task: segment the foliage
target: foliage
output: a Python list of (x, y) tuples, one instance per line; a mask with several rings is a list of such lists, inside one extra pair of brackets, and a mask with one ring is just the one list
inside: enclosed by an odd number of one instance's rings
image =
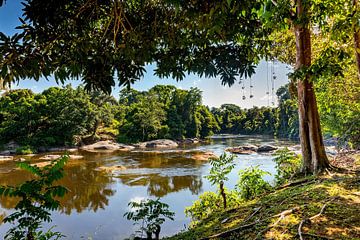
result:
[(129, 202), (128, 206), (131, 208), (131, 211), (125, 213), (124, 216), (129, 220), (133, 220), (135, 225), (140, 221), (142, 225), (141, 228), (141, 232), (145, 231), (147, 233), (148, 239), (152, 239), (152, 234), (155, 233), (157, 240), (160, 232), (160, 226), (165, 222), (166, 218), (171, 219), (169, 220), (174, 220), (175, 213), (169, 210), (169, 206), (165, 203), (161, 202), (159, 198), (155, 200), (150, 199), (144, 200), (139, 201), (141, 202)]
[(298, 138), (298, 117), (296, 104), (293, 99), (290, 98), (290, 94), (285, 85), (278, 90), (277, 94), (279, 102), (279, 107), (255, 107), (248, 109), (242, 109), (238, 106), (234, 104), (224, 104), (219, 107), (221, 108), (212, 108), (212, 112), (220, 128), (219, 133), (246, 134), (260, 134), (275, 135), (279, 137), (292, 138)]
[(34, 152), (34, 150), (30, 147), (32, 146), (27, 146), (29, 145), (25, 146), (24, 146), (16, 148), (16, 154), (23, 155), (29, 154), (33, 154)]
[(121, 89), (119, 102), (120, 108), (126, 113), (118, 121), (122, 123), (119, 126), (119, 140), (123, 142), (133, 142), (164, 138), (177, 139), (200, 137), (204, 138), (209, 136), (218, 130), (218, 126), (213, 116), (210, 112), (208, 108), (201, 104), (201, 93), (199, 89), (195, 88), (188, 90), (177, 89), (173, 86), (165, 85), (156, 85), (148, 91), (141, 92), (131, 89)]
[(36, 94), (27, 89), (9, 91), (0, 98), (0, 129), (1, 141), (6, 142), (13, 140), (23, 145), (40, 146), (72, 145), (77, 142), (79, 137), (94, 134), (99, 125), (110, 125), (113, 118), (114, 106), (115, 100), (111, 97), (99, 92), (86, 93), (83, 87), (79, 87), (74, 90), (70, 85), (63, 88), (56, 87), (52, 87), (39, 94)]
[(296, 155), (287, 148), (277, 150), (274, 155), (275, 155), (274, 161), (276, 164), (276, 168), (277, 172), (275, 176), (276, 185), (280, 185), (288, 181), (293, 174), (300, 170), (301, 164), (301, 157), (297, 155)]
[(290, 89), (293, 85), (291, 84), (286, 84), (278, 89), (276, 93), (278, 100), (279, 104), (277, 113), (278, 117), (275, 126), (276, 130), (275, 135), (279, 137), (282, 137), (294, 139), (299, 139), (299, 122), (297, 105), (296, 100), (291, 96), (293, 95)]
[[(192, 206), (186, 207), (185, 212), (186, 216), (192, 218), (192, 225), (195, 225), (209, 216), (214, 213), (223, 211), (223, 207), (220, 203), (222, 200), (221, 196), (217, 193), (213, 192), (203, 192), (199, 197), (199, 199), (193, 202)], [(235, 208), (240, 204), (240, 200), (237, 191), (229, 191), (225, 188), (225, 193), (227, 197), (228, 203), (228, 208)]]
[(248, 200), (253, 199), (261, 194), (271, 190), (271, 186), (268, 182), (263, 179), (264, 176), (269, 175), (271, 174), (258, 168), (258, 166), (254, 166), (256, 167), (250, 167), (246, 169), (242, 170), (239, 171), (239, 178), (238, 182), (236, 186), (236, 189), (239, 193), (239, 195), (241, 199)]
[(228, 180), (227, 176), (232, 170), (235, 166), (234, 160), (236, 155), (232, 155), (228, 156), (225, 152), (218, 158), (209, 158), (211, 167), (210, 172), (206, 177), (213, 185), (217, 185), (219, 186), (220, 194), (223, 200), (223, 208), (226, 209), (227, 207), (227, 198), (226, 193), (224, 187), (224, 182)]
[(339, 76), (328, 78), (322, 78), (318, 79), (315, 85), (316, 87), (319, 106), (319, 110), (321, 114), (321, 121), (325, 134), (335, 137), (339, 140), (338, 144), (343, 147), (359, 149), (360, 145), (360, 126), (356, 123), (359, 121), (360, 111), (360, 82), (357, 76), (355, 67), (350, 65), (344, 75), (345, 77)]
[(118, 78), (121, 85), (130, 85), (141, 78), (145, 72), (145, 64), (156, 63), (155, 73), (160, 77), (171, 77), (177, 80), (183, 79), (186, 73), (191, 72), (208, 77), (220, 76), (222, 83), (232, 85), (237, 81), (236, 76), (246, 77), (254, 73), (254, 64), (260, 60), (256, 50), (261, 51), (267, 43), (261, 39), (267, 34), (262, 31), (257, 12), (262, 10), (262, 1), (240, 3), (235, 1), (222, 1), (210, 3), (202, 0), (191, 3), (176, 1), (145, 2), (137, 1), (114, 2), (108, 0), (89, 3), (83, 0), (75, 2), (66, 0), (59, 4), (53, 1), (46, 2), (34, 0), (24, 1), (23, 16), (19, 33), (13, 36), (0, 35), (0, 54), (4, 57), (0, 64), (0, 76), (7, 82), (12, 82), (18, 79), (29, 77), (36, 79), (53, 75), (58, 82), (63, 82), (67, 79), (81, 78), (85, 83), (86, 89), (100, 89), (109, 93), (115, 84), (114, 76)]
[(64, 174), (64, 166), (68, 160), (68, 156), (64, 156), (59, 159), (53, 161), (48, 165), (42, 168), (40, 168), (35, 165), (33, 166), (26, 162), (18, 162), (17, 166), (24, 170), (28, 171), (33, 174), (36, 178), (25, 182), (18, 186), (0, 186), (0, 195), (6, 197), (19, 197), (20, 200), (15, 207), (15, 212), (4, 218), (4, 222), (18, 222), (17, 226), (10, 229), (6, 234), (5, 239), (34, 239), (35, 235), (39, 239), (58, 239), (63, 236), (57, 232), (47, 231), (49, 232), (38, 231), (42, 222), (51, 222), (50, 212), (59, 208), (60, 204), (56, 197), (62, 197), (67, 193), (67, 189), (61, 186), (54, 185), (54, 183), (62, 178)]
[(227, 176), (232, 170), (235, 166), (234, 159), (235, 159), (235, 155), (228, 155), (224, 152), (219, 158), (212, 158), (208, 159), (210, 160), (209, 162), (211, 166), (210, 173), (205, 177), (212, 183), (210, 184), (216, 185), (228, 180)]

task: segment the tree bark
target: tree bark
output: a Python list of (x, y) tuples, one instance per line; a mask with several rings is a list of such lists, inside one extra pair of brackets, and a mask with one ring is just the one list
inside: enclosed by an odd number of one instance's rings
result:
[[(299, 126), (300, 140), (303, 158), (302, 172), (316, 174), (330, 167), (330, 164), (326, 155), (322, 137), (320, 121), (314, 88), (309, 74), (306, 74), (302, 79), (298, 79), (297, 81), (299, 117)], [(309, 23), (306, 22), (309, 14), (308, 11), (308, 6), (304, 5), (305, 0), (296, 0), (297, 6), (296, 12), (297, 14), (297, 23), (294, 25), (296, 42), (296, 63), (295, 70), (299, 70), (311, 66), (311, 37)]]
[[(360, 30), (357, 26), (358, 23), (353, 23), (354, 37), (354, 45), (355, 51), (356, 61), (358, 72), (358, 77), (360, 80)], [(353, 3), (354, 13), (356, 13), (358, 6), (358, 0), (353, 0), (352, 3)]]
[(225, 192), (224, 188), (224, 184), (221, 180), (220, 185), (220, 193), (223, 199), (223, 206), (225, 210), (227, 207), (227, 201)]

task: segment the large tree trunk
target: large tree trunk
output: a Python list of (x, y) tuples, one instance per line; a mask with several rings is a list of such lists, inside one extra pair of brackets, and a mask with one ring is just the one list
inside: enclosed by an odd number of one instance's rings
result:
[[(358, 77), (360, 80), (360, 30), (357, 26), (358, 23), (353, 23), (354, 27), (354, 45), (355, 51), (356, 61), (358, 72)], [(356, 12), (358, 8), (358, 0), (353, 0), (353, 5), (355, 13)]]
[[(320, 119), (317, 106), (316, 98), (313, 85), (310, 78), (311, 77), (308, 73), (303, 79), (298, 79), (298, 96), (299, 118), (299, 128), (301, 148), (302, 148), (303, 162), (302, 171), (305, 173), (318, 173), (331, 166), (326, 155), (321, 132)], [(311, 38), (309, 24), (304, 22), (304, 20), (308, 14), (307, 7), (303, 6), (304, 0), (297, 0), (297, 20), (301, 19), (301, 23), (295, 24), (296, 50), (296, 63), (295, 70), (298, 70), (304, 67), (309, 67), (311, 64)]]

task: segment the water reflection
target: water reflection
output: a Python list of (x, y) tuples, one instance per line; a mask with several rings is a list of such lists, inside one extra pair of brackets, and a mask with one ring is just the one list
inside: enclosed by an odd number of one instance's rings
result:
[(158, 174), (137, 175), (127, 174), (117, 176), (122, 183), (129, 186), (146, 186), (148, 195), (158, 197), (163, 197), (170, 193), (174, 192), (178, 192), (185, 189), (189, 189), (192, 194), (200, 194), (202, 186), (202, 181), (200, 176), (193, 175), (179, 176), (162, 176)]
[[(84, 155), (84, 159), (78, 160), (70, 160), (66, 167), (66, 177), (59, 182), (71, 191), (61, 200), (62, 208), (60, 213), (53, 213), (53, 220), (52, 225), (57, 225), (59, 230), (71, 239), (80, 239), (88, 235), (95, 239), (122, 239), (129, 236), (134, 230), (132, 223), (123, 218), (123, 214), (128, 210), (127, 203), (135, 198), (161, 197), (176, 213), (175, 222), (166, 222), (162, 233), (168, 235), (182, 230), (184, 225), (190, 223), (184, 214), (184, 208), (191, 205), (203, 191), (215, 190), (203, 176), (207, 175), (210, 167), (208, 161), (198, 161), (192, 160), (187, 156), (178, 152), (125, 152), (116, 154), (108, 153), (90, 153), (79, 151), (70, 154)], [(256, 144), (273, 144), (279, 146), (285, 146), (293, 143), (286, 141), (281, 141), (270, 138), (247, 136), (219, 136), (210, 143), (184, 147), (191, 150), (212, 151), (219, 156), (228, 147), (247, 143)], [(251, 166), (260, 165), (261, 169), (270, 172), (274, 172), (274, 164), (269, 155), (254, 155), (240, 155), (235, 159), (236, 167), (229, 177), (228, 187), (233, 188), (237, 181), (239, 170)], [(24, 171), (14, 170), (15, 163), (0, 163), (0, 185), (16, 185), (31, 178), (31, 174)], [(12, 198), (0, 198), (0, 221), (10, 212), (18, 201)], [(127, 169), (115, 172), (98, 171), (100, 166), (122, 166)], [(9, 227), (5, 224), (0, 227), (0, 239)]]
[[(64, 178), (57, 183), (68, 188), (69, 192), (63, 198), (59, 199), (61, 203), (61, 212), (70, 215), (74, 210), (78, 213), (85, 211), (91, 211), (96, 212), (100, 209), (105, 209), (109, 204), (109, 198), (116, 194), (116, 179), (119, 179), (122, 184), (130, 187), (137, 186), (147, 187), (148, 196), (163, 197), (170, 193), (177, 192), (188, 189), (191, 193), (196, 195), (202, 192), (201, 167), (207, 163), (203, 161), (195, 161), (183, 157), (181, 154), (152, 152), (131, 153), (121, 153), (117, 155), (106, 153), (93, 153), (79, 152), (76, 154), (82, 154), (85, 158), (81, 160), (70, 160), (65, 168), (66, 174)], [(9, 172), (0, 174), (0, 185), (17, 185), (32, 178), (32, 174), (16, 168), (15, 164), (0, 166)], [(99, 166), (104, 166), (119, 165), (126, 166), (127, 169), (115, 175), (98, 170)], [(0, 197), (0, 204), (3, 209), (12, 209), (20, 199)], [(38, 157), (32, 160), (37, 160)]]
[[(93, 162), (88, 163), (85, 161), (79, 161), (78, 164), (71, 163), (70, 166), (66, 167), (66, 176), (56, 184), (66, 186), (70, 191), (63, 198), (59, 199), (61, 203), (61, 212), (70, 215), (74, 209), (79, 213), (85, 210), (90, 210), (95, 212), (99, 209), (103, 209), (109, 204), (109, 198), (115, 194), (112, 185), (114, 181), (112, 178), (98, 171), (93, 170), (100, 164)], [(0, 185), (17, 185), (31, 178), (31, 174), (22, 170), (16, 169), (6, 174), (0, 174)], [(4, 209), (13, 209), (19, 199), (1, 197), (0, 200), (1, 207)]]

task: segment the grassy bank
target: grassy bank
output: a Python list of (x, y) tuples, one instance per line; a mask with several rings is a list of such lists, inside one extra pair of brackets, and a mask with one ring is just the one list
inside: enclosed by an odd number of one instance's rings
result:
[[(222, 212), (215, 213), (194, 227), (185, 232), (180, 233), (172, 237), (168, 238), (173, 240), (182, 239), (360, 239), (360, 172), (355, 172), (351, 173), (338, 173), (330, 174), (314, 178), (310, 177), (298, 180), (296, 185), (283, 187), (254, 200), (241, 204), (239, 207)], [(360, 154), (350, 156), (353, 159), (351, 168), (360, 169)]]

